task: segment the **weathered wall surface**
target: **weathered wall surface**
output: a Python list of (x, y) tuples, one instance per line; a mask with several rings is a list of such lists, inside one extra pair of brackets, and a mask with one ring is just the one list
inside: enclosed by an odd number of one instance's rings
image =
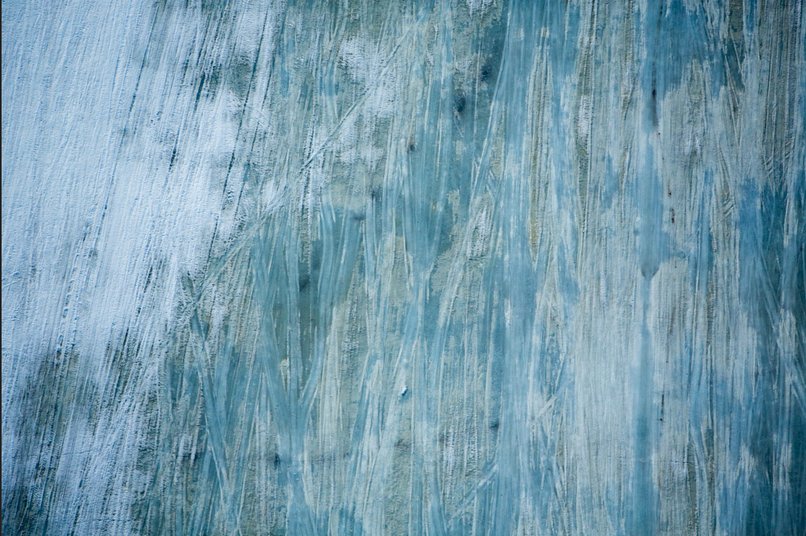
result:
[(206, 0), (143, 2), (3, 0), (2, 30), (2, 527), (7, 534), (725, 534), (803, 534), (806, 520), (806, 26), (803, 0), (591, 1), (460, 0), (431, 2)]

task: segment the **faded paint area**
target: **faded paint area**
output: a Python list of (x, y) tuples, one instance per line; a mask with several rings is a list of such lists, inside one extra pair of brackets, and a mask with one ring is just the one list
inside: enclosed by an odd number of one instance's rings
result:
[(490, 534), (708, 534), (803, 534), (806, 517), (806, 28), (802, 0), (546, 2), (490, 0), (363, 2), (12, 0), (2, 2), (2, 529), (9, 534)]

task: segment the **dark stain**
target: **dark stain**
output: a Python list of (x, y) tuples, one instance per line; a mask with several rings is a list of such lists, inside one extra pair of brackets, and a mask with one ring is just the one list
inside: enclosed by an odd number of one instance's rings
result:
[(252, 79), (253, 72), (255, 67), (255, 62), (245, 57), (238, 57), (229, 68), (227, 84), (231, 91), (236, 95), (239, 100), (244, 100), (247, 96)]
[[(145, 294), (152, 282), (152, 278), (154, 277), (154, 265), (150, 265), (148, 273), (143, 287), (143, 294)], [(161, 266), (161, 261), (158, 265), (158, 271), (160, 270)]]
[(16, 412), (23, 417), (17, 422), (15, 451), (7, 452), (4, 444), (4, 455), (12, 456), (17, 469), (12, 475), (4, 475), (3, 498), (3, 533), (26, 534), (46, 534), (53, 502), (59, 500), (63, 481), (57, 474), (71, 422), (82, 421), (89, 430), (94, 430), (98, 422), (97, 403), (99, 392), (92, 381), (82, 380), (78, 366), (79, 356), (70, 346), (37, 358), (38, 366), (17, 390)]
[(198, 86), (194, 103), (194, 111), (196, 110), (203, 95), (204, 96), (209, 99), (213, 99), (216, 95), (220, 84), (222, 67), (220, 65), (216, 65), (207, 69), (199, 75)]
[(658, 115), (657, 92), (657, 83), (655, 69), (653, 65), (652, 79), (651, 102), (651, 106), (650, 110), (652, 121), (653, 127), (657, 128), (659, 124)]
[(195, 100), (195, 104), (197, 105), (200, 100), (206, 76), (203, 72), (200, 78), (197, 92)]
[(454, 94), (453, 101), (453, 105), (455, 113), (459, 116), (461, 116), (465, 109), (466, 105), (466, 98), (464, 92), (458, 92)]
[(489, 63), (485, 63), (481, 68), (479, 72), (479, 81), (485, 83), (486, 83), (490, 80), (492, 71), (491, 67)]
[(301, 291), (305, 290), (308, 286), (310, 282), (310, 277), (308, 274), (304, 274), (299, 277), (299, 290)]
[(215, 96), (217, 92), (220, 85), (222, 68), (220, 65), (215, 65), (209, 70), (207, 78), (208, 80), (207, 95), (211, 98)]
[[(744, 85), (742, 75), (742, 64), (744, 60), (744, 52), (745, 48), (744, 37), (744, 2), (741, 0), (730, 0), (729, 6), (728, 25), (728, 38), (729, 40), (725, 55), (727, 62), (727, 69), (730, 76), (737, 91), (736, 94), (744, 89)], [(738, 111), (738, 105), (734, 102), (734, 109)]]

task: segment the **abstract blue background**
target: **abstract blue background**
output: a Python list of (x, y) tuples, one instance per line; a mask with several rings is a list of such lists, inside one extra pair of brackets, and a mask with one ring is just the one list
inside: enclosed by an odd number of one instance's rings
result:
[(3, 0), (2, 29), (2, 529), (6, 534), (337, 534), (341, 535), (806, 534), (806, 25), (803, 0), (435, 1), (213, 1)]

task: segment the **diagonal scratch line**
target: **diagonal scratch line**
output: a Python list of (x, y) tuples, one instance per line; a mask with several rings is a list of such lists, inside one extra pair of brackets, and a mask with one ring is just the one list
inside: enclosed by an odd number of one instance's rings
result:
[[(288, 182), (282, 188), (277, 198), (259, 219), (245, 230), (242, 234), (230, 247), (210, 268), (205, 275), (197, 295), (193, 299), (187, 310), (177, 322), (177, 327), (181, 327), (188, 323), (196, 312), (209, 287), (209, 282), (222, 272), (225, 266), (242, 250), (244, 246), (268, 220), (272, 216), (282, 200), (288, 193)], [(388, 71), (397, 53), (403, 44), (408, 40), (413, 28), (420, 25), (427, 12), (423, 9), (419, 16), (408, 28), (388, 57), (383, 68), (377, 77), (374, 84), (363, 92), (359, 99), (355, 101), (322, 143), (297, 172), (297, 176), (304, 173), (344, 124), (347, 119), (364, 103)], [(163, 350), (171, 344), (171, 338), (167, 338), (163, 344)]]
[(312, 154), (299, 170), (297, 174), (301, 174), (308, 168), (324, 149), (332, 140), (342, 127), (346, 120), (352, 115), (354, 111), (365, 103), (367, 99), (378, 86), (387, 73), (398, 51), (407, 39), (413, 27), (419, 23), (424, 16), (424, 11), (415, 23), (412, 23), (398, 42), (385, 62), (384, 66), (373, 82), (369, 87), (365, 88), (359, 97), (350, 107), (330, 132), (326, 138)]

